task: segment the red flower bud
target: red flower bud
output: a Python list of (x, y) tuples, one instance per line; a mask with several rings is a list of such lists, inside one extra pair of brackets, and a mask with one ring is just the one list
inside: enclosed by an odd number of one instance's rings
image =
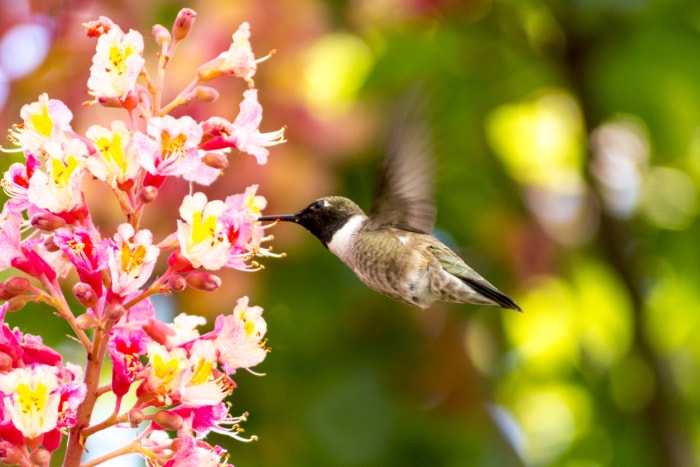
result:
[(96, 318), (95, 320), (94, 316), (88, 313), (80, 314), (76, 319), (76, 323), (78, 327), (83, 330), (91, 329), (97, 325)]
[(150, 203), (154, 201), (157, 197), (158, 193), (158, 188), (153, 186), (144, 186), (142, 190), (139, 193), (139, 198), (142, 202), (146, 203)]
[(169, 43), (172, 39), (170, 33), (167, 28), (159, 24), (155, 24), (152, 29), (152, 36), (157, 44), (161, 46)]
[(142, 410), (138, 408), (132, 408), (128, 413), (128, 417), (131, 427), (136, 428), (142, 423), (145, 418), (144, 414)]
[(47, 212), (35, 215), (31, 219), (31, 225), (41, 230), (50, 232), (55, 230), (66, 225), (66, 223), (64, 219), (60, 217), (53, 214)]
[(31, 452), (30, 459), (33, 466), (42, 467), (48, 467), (50, 463), (51, 453), (45, 449), (37, 449)]
[(213, 274), (204, 272), (195, 271), (188, 274), (187, 277), (187, 282), (191, 287), (202, 290), (207, 291), (214, 291), (218, 289), (221, 285), (221, 279), (217, 276)]
[(21, 276), (12, 276), (4, 281), (3, 285), (4, 293), (10, 297), (23, 294), (27, 292), (31, 287), (31, 283), (29, 279), (25, 277)]
[(208, 152), (202, 157), (202, 161), (208, 166), (214, 168), (223, 170), (227, 168), (229, 164), (228, 159), (223, 154), (215, 152)]
[(120, 319), (126, 312), (126, 309), (122, 305), (116, 304), (111, 304), (106, 307), (104, 313), (104, 317), (109, 320), (116, 321)]
[(76, 298), (81, 305), (87, 308), (94, 306), (98, 301), (98, 297), (91, 286), (87, 284), (82, 282), (78, 282), (73, 286), (72, 290)]
[(183, 420), (181, 416), (177, 414), (164, 411), (158, 411), (155, 415), (153, 419), (155, 423), (156, 423), (167, 430), (179, 430), (183, 424)]
[(15, 296), (8, 300), (8, 305), (7, 312), (14, 312), (18, 311), (23, 308), (26, 304), (28, 300), (23, 296)]
[(172, 33), (175, 40), (181, 40), (187, 37), (192, 27), (196, 17), (196, 12), (193, 10), (188, 8), (184, 8), (180, 10), (177, 16), (172, 29)]
[(186, 289), (187, 285), (185, 278), (179, 275), (172, 275), (168, 280), (168, 284), (170, 289), (174, 292), (180, 292)]

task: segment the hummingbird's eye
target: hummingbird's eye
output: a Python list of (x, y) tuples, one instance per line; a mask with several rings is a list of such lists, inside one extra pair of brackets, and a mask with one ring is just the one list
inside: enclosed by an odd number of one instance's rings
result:
[(313, 208), (318, 209), (323, 208), (325, 205), (325, 201), (321, 200), (318, 200), (313, 204)]

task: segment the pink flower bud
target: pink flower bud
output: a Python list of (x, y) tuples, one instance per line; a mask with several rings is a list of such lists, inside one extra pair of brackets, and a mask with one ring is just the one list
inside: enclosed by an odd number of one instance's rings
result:
[(47, 212), (35, 215), (31, 219), (31, 225), (41, 230), (50, 232), (55, 230), (66, 225), (66, 223), (64, 219), (60, 217), (53, 214)]
[(83, 313), (85, 314), (79, 315), (76, 319), (76, 323), (79, 328), (83, 330), (91, 329), (97, 325), (97, 322), (93, 315), (87, 313)]
[(216, 101), (219, 97), (219, 92), (215, 89), (211, 87), (207, 86), (196, 86), (193, 91), (194, 96), (198, 101), (205, 102), (212, 102)]
[(4, 281), (3, 286), (4, 292), (10, 296), (10, 297), (26, 293), (31, 287), (31, 284), (28, 278), (21, 276), (12, 276)]
[(158, 188), (153, 186), (145, 186), (139, 193), (139, 198), (142, 202), (147, 203), (151, 203), (157, 198), (158, 194)]
[(169, 336), (174, 336), (176, 333), (172, 328), (165, 323), (159, 320), (151, 319), (146, 323), (143, 327), (144, 332), (155, 341), (161, 344), (165, 344)]
[(23, 308), (26, 304), (28, 300), (23, 296), (15, 296), (8, 300), (8, 305), (7, 312), (14, 312), (18, 311)]
[(87, 308), (94, 306), (98, 299), (98, 297), (91, 286), (86, 283), (82, 282), (78, 282), (73, 286), (72, 290), (76, 298), (81, 305)]
[(136, 428), (142, 423), (145, 418), (144, 414), (142, 410), (138, 408), (132, 408), (128, 413), (129, 422), (132, 428)]
[(224, 154), (215, 152), (207, 152), (202, 158), (202, 162), (204, 162), (207, 166), (218, 169), (223, 170), (227, 168), (229, 164), (227, 159)]
[(181, 40), (187, 37), (191, 29), (196, 17), (196, 13), (194, 10), (187, 8), (183, 8), (178, 14), (174, 23), (172, 31), (175, 40)]
[(19, 465), (22, 461), (23, 457), (22, 452), (20, 448), (6, 441), (0, 441), (0, 463), (8, 465)]
[(218, 289), (221, 285), (221, 279), (216, 275), (204, 272), (195, 271), (188, 274), (187, 277), (187, 282), (191, 287), (202, 290), (207, 291), (214, 291)]
[(118, 97), (100, 96), (96, 98), (98, 103), (99, 102), (102, 106), (109, 107), (118, 108), (122, 107), (122, 102)]
[[(11, 356), (4, 352), (0, 352), (0, 373), (8, 371), (13, 368), (13, 360)], [(2, 460), (2, 456), (0, 453), (0, 462), (4, 462)], [(1, 447), (0, 450), (2, 449)]]
[(200, 66), (197, 70), (197, 77), (199, 81), (207, 81), (212, 80), (222, 75), (223, 73), (220, 68), (223, 61), (224, 60), (220, 58), (216, 58)]
[(122, 305), (116, 304), (111, 304), (106, 307), (104, 313), (104, 317), (109, 320), (116, 321), (120, 319), (126, 312), (126, 309)]
[(98, 20), (87, 22), (82, 24), (86, 31), (87, 37), (98, 37), (109, 32), (112, 28), (117, 27), (112, 20), (104, 16), (100, 16)]
[(170, 289), (174, 292), (180, 292), (186, 289), (187, 285), (187, 282), (185, 278), (179, 275), (172, 275), (168, 280), (168, 284)]
[(48, 252), (54, 252), (59, 251), (59, 247), (56, 244), (52, 235), (45, 237), (44, 242), (44, 246)]
[(157, 424), (166, 429), (175, 431), (180, 429), (183, 424), (183, 420), (181, 416), (177, 414), (164, 411), (160, 411), (155, 414), (153, 419)]
[(51, 459), (51, 453), (45, 449), (36, 449), (31, 453), (30, 458), (33, 466), (42, 467), (48, 467)]
[(158, 45), (162, 46), (171, 42), (172, 38), (167, 28), (159, 24), (155, 24), (152, 29), (152, 36)]

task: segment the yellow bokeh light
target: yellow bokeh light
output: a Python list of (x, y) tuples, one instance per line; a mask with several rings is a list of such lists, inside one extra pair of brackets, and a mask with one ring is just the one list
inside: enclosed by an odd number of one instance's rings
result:
[(529, 465), (549, 465), (569, 447), (577, 437), (588, 431), (591, 425), (591, 402), (590, 397), (585, 391), (574, 385), (561, 383), (529, 387), (524, 393), (520, 393), (513, 405), (513, 414), (525, 436), (526, 442), (521, 453)]
[(535, 97), (496, 108), (490, 115), (487, 121), (487, 134), (490, 145), (503, 162), (512, 177), (522, 183), (535, 185), (564, 192), (580, 188), (582, 181), (581, 177), (585, 144), (581, 114), (577, 103), (568, 93), (558, 90), (546, 90)]
[(540, 278), (520, 302), (528, 317), (504, 315), (504, 323), (507, 336), (512, 342), (516, 361), (532, 375), (554, 376), (568, 373), (572, 366), (583, 364), (583, 359), (592, 370), (605, 371), (626, 355), (631, 341), (631, 318), (630, 305), (613, 273), (598, 263), (589, 261), (576, 264), (571, 282), (558, 278), (546, 276)]
[(313, 108), (325, 111), (344, 111), (353, 101), (357, 92), (363, 84), (373, 62), (373, 58), (369, 48), (361, 39), (354, 35), (343, 33), (337, 33), (323, 36), (310, 48), (305, 74), (305, 97), (308, 104)]

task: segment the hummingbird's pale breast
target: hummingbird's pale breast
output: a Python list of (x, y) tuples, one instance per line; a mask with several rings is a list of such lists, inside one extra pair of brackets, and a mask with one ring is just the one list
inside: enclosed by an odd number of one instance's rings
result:
[(350, 219), (346, 225), (335, 233), (327, 246), (329, 250), (343, 261), (358, 277), (361, 281), (371, 288), (396, 300), (426, 308), (436, 299), (431, 292), (430, 263), (436, 261), (420, 249), (424, 235), (393, 228), (367, 231), (366, 216), (357, 215)]

